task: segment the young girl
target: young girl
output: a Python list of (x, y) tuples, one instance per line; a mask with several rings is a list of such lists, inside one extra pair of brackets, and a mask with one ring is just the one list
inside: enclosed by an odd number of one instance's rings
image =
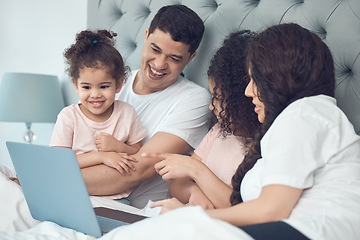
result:
[(248, 49), (247, 64), (251, 80), (246, 89), (245, 94), (251, 97), (259, 120), (262, 124), (261, 132), (233, 178), (233, 193), (231, 197), (232, 208), (208, 210), (209, 215), (240, 227), (255, 239), (359, 239), (360, 233), (360, 137), (355, 133), (354, 128), (345, 115), (337, 106), (334, 97), (335, 82), (334, 73), (334, 65), (330, 51), (324, 42), (315, 34), (295, 24), (284, 24), (271, 27), (254, 37)]
[(201, 142), (191, 157), (178, 155), (160, 155), (164, 160), (155, 165), (156, 171), (166, 180), (175, 179), (170, 186), (169, 191), (173, 199), (156, 202), (153, 206), (163, 206), (162, 211), (185, 204), (192, 205), (200, 205), (206, 208), (216, 208), (230, 206), (231, 182), (232, 177), (247, 151), (250, 141), (259, 125), (256, 115), (253, 110), (251, 100), (243, 94), (247, 83), (244, 78), (247, 74), (245, 67), (245, 48), (252, 33), (248, 31), (240, 31), (232, 34), (224, 41), (223, 45), (215, 54), (208, 69), (209, 85), (212, 96), (212, 102), (209, 107), (216, 117), (218, 121)]
[[(142, 139), (146, 136), (146, 132), (139, 120), (137, 114), (132, 106), (122, 101), (115, 101), (115, 94), (120, 92), (127, 70), (120, 54), (114, 47), (114, 38), (116, 34), (104, 30), (100, 30), (95, 32), (89, 31), (83, 31), (77, 34), (76, 42), (67, 49), (64, 53), (68, 66), (67, 70), (72, 79), (76, 93), (79, 95), (80, 103), (66, 107), (59, 113), (50, 144), (52, 146), (72, 148), (76, 152), (80, 168), (87, 168), (99, 164), (103, 164), (116, 169), (122, 174), (130, 174), (130, 171), (135, 170), (131, 162), (136, 160), (128, 156), (137, 152), (141, 146)], [(101, 158), (94, 157), (98, 151), (107, 152), (109, 157)], [(120, 198), (128, 195), (127, 193), (122, 195), (117, 195), (116, 198)], [(117, 157), (110, 157), (117, 154)]]

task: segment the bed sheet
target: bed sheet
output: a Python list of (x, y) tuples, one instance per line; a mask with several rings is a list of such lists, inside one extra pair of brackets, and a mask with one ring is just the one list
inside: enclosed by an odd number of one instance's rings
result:
[[(238, 239), (248, 240), (253, 239), (237, 228), (225, 222), (211, 218), (205, 213), (201, 207), (185, 207), (167, 213), (149, 218), (130, 225), (119, 227), (97, 239), (103, 240), (130, 239), (186, 239)], [(60, 240), (93, 240), (97, 238), (63, 227), (51, 222), (40, 222), (32, 218), (21, 189), (17, 184), (7, 179), (12, 176), (16, 176), (15, 172), (3, 165), (0, 165), (0, 240), (22, 240), (26, 239), (33, 240)], [(121, 204), (113, 200), (95, 197), (91, 197), (91, 201), (94, 207), (101, 206), (125, 210), (133, 212), (142, 210)]]

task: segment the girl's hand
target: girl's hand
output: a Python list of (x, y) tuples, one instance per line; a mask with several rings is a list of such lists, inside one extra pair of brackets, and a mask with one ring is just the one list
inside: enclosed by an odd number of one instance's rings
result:
[(193, 174), (195, 174), (196, 170), (202, 165), (202, 162), (195, 159), (189, 156), (177, 154), (161, 153), (143, 153), (142, 156), (150, 158), (155, 158), (163, 160), (154, 165), (155, 169), (158, 174), (162, 176), (163, 180), (168, 181), (178, 178), (183, 178), (187, 177), (192, 178)]
[(127, 155), (129, 154), (123, 153), (115, 153), (110, 156), (103, 159), (103, 164), (104, 164), (117, 170), (122, 174), (131, 174), (131, 171), (135, 171), (135, 168), (132, 162), (137, 162), (137, 160), (133, 157)]
[(184, 207), (185, 205), (179, 201), (179, 200), (175, 198), (170, 198), (172, 199), (166, 199), (158, 201), (150, 205), (150, 208), (152, 208), (160, 206), (162, 207), (160, 214), (166, 213), (167, 212), (171, 210), (173, 210), (177, 208)]
[(98, 150), (98, 151), (107, 152), (122, 152), (124, 151), (119, 151), (119, 144), (125, 144), (119, 141), (111, 135), (107, 133), (101, 132), (100, 134), (95, 137), (95, 144)]

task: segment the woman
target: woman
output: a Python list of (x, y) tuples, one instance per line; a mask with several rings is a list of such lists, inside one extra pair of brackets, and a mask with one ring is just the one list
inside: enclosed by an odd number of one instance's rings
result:
[(252, 99), (259, 120), (262, 124), (261, 132), (232, 179), (233, 189), (231, 200), (233, 206), (229, 208), (208, 210), (209, 215), (240, 227), (255, 239), (358, 239), (360, 235), (360, 138), (355, 133), (353, 127), (344, 114), (336, 105), (334, 94), (335, 85), (333, 60), (328, 48), (317, 35), (295, 24), (283, 24), (268, 28), (254, 37), (248, 47), (247, 64), (251, 80), (244, 93)]

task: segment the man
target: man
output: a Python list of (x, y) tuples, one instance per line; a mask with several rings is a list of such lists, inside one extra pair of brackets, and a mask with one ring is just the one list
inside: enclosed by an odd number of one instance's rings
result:
[[(170, 5), (160, 9), (145, 32), (144, 45), (141, 56), (141, 69), (132, 72), (120, 92), (119, 99), (133, 105), (148, 133), (143, 146), (138, 153), (133, 156), (138, 161), (133, 163), (135, 170), (128, 175), (122, 175), (118, 171), (103, 164), (92, 167), (82, 169), (82, 173), (90, 195), (109, 195), (131, 190), (133, 191), (128, 198), (133, 206), (142, 207), (150, 200), (156, 201), (168, 197), (167, 191), (169, 183), (164, 181), (155, 173), (154, 164), (159, 160), (144, 158), (140, 155), (145, 152), (164, 152), (184, 154), (189, 153), (198, 145), (209, 129), (210, 112), (208, 108), (211, 97), (207, 90), (180, 76), (185, 67), (196, 55), (196, 50), (200, 43), (204, 30), (203, 22), (195, 12), (183, 5)], [(112, 152), (95, 152), (88, 154), (88, 158), (120, 158), (124, 156)]]

